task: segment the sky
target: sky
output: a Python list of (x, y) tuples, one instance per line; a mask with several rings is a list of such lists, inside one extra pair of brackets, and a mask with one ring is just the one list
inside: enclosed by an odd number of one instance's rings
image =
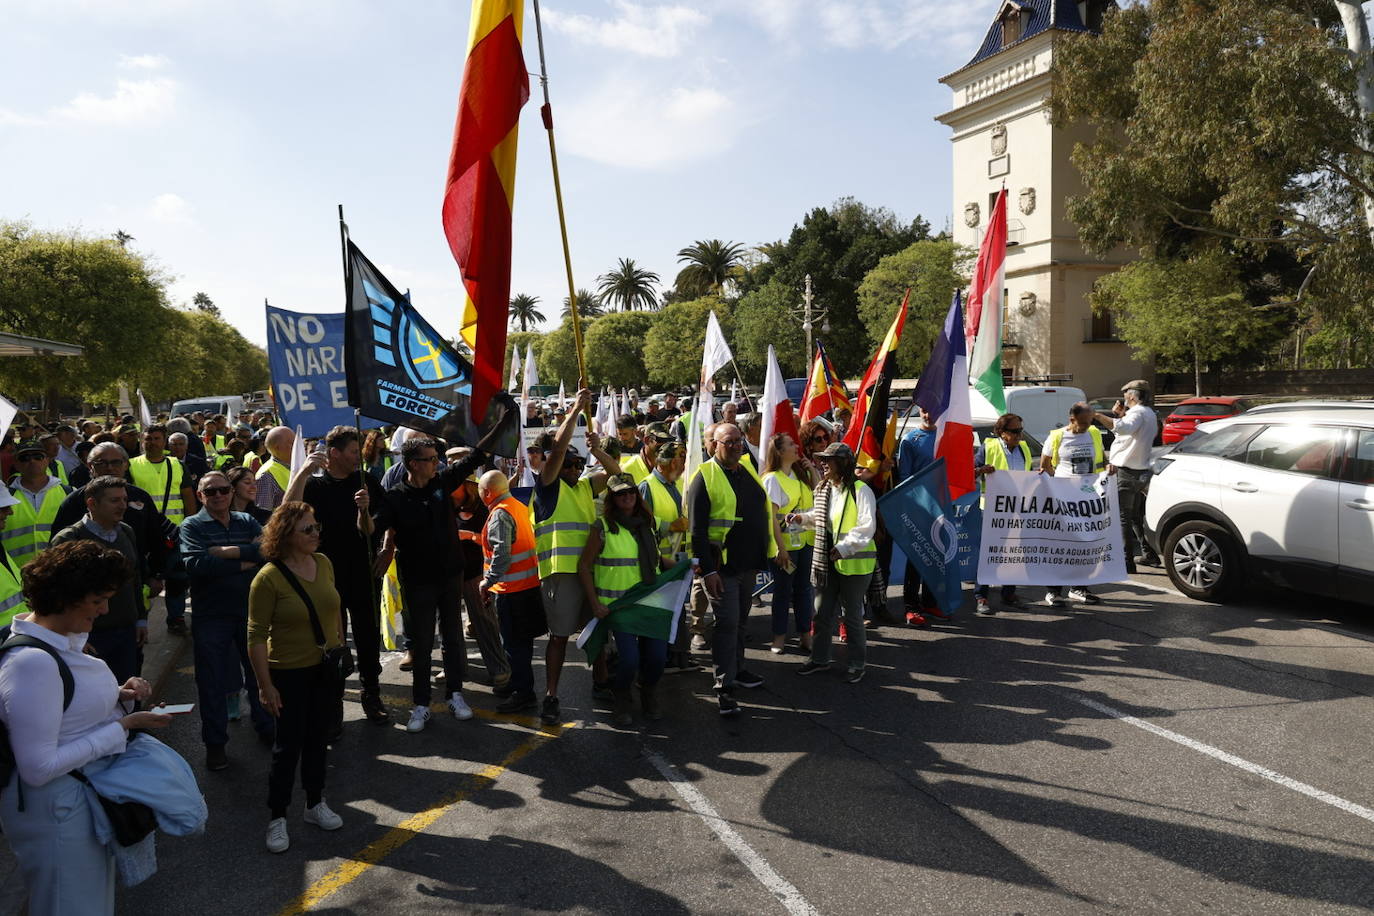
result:
[[(341, 203), (354, 241), (445, 335), (457, 335), (461, 298), (459, 274), (442, 232), (440, 212), (471, 8), (465, 0), (269, 0), (2, 0), (7, 52), (0, 62), (0, 219), (106, 237), (121, 228), (170, 278), (169, 297), (181, 305), (203, 290), (252, 342), (265, 343), (263, 303), (303, 312), (341, 312), (344, 298), (337, 215)], [(625, 256), (672, 282), (679, 248), (713, 237), (752, 245), (784, 238), (808, 210), (846, 196), (945, 228), (952, 216), (949, 130), (932, 119), (951, 108), (951, 94), (937, 79), (967, 63), (996, 12), (997, 0), (548, 0), (540, 5), (576, 285), (587, 288)], [(522, 113), (514, 217), (512, 292), (536, 295), (552, 327), (567, 295), (546, 136), (539, 119), (538, 57), (532, 8), (526, 5), (524, 46), (533, 97)]]

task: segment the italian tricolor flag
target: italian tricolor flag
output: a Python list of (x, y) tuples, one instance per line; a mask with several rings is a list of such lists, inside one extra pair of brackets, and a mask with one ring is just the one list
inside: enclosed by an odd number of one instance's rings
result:
[(1005, 265), (1007, 246), (1007, 192), (1004, 187), (998, 194), (976, 262), (969, 296), (965, 334), (969, 353), (969, 380), (1001, 414), (1006, 411), (1001, 357), (1002, 345), (1002, 297), (1005, 281)]
[(589, 666), (600, 655), (613, 630), (673, 642), (676, 638), (681, 612), (686, 602), (692, 581), (690, 560), (683, 560), (657, 577), (654, 581), (636, 586), (609, 605), (610, 614), (604, 619), (595, 618), (584, 627), (576, 642), (577, 646), (585, 651)]

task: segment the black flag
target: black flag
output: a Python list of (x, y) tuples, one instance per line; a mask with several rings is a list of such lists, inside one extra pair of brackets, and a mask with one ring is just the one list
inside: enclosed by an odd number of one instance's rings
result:
[(520, 415), (514, 400), (506, 391), (494, 395), (484, 423), (473, 424), (469, 406), (473, 366), (439, 335), (351, 241), (347, 242), (348, 295), (345, 346), (349, 403), (367, 417), (384, 423), (407, 426), (442, 438), (450, 444), (471, 445), (498, 456), (513, 457), (518, 451)]

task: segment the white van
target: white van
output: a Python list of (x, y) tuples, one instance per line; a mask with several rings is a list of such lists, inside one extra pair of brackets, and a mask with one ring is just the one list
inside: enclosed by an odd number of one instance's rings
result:
[(1004, 395), (1008, 412), (1021, 416), (1027, 432), (1037, 440), (1044, 441), (1051, 430), (1067, 425), (1069, 410), (1074, 403), (1086, 400), (1084, 390), (1068, 386), (1009, 386), (1004, 388)]
[(230, 422), (237, 422), (239, 412), (244, 409), (244, 399), (240, 396), (206, 396), (197, 398), (175, 401), (169, 415), (173, 417), (188, 415), (198, 411), (208, 418), (218, 414), (226, 416)]

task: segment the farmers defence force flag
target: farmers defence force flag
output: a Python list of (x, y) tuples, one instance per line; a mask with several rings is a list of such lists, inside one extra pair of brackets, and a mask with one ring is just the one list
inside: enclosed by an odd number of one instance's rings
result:
[(481, 424), (474, 422), (469, 408), (473, 367), (439, 335), (349, 239), (347, 243), (347, 321), (345, 327), (345, 348), (349, 403), (370, 419), (411, 428), (506, 457), (516, 455), (519, 441), (519, 411), (510, 395), (501, 391), (493, 396), (493, 406)]
[(922, 580), (929, 587), (938, 607), (947, 613), (954, 613), (962, 603), (962, 581), (965, 577), (959, 561), (960, 535), (946, 477), (945, 458), (938, 459), (878, 499), (878, 509), (895, 545), (919, 572)]
[(676, 638), (681, 611), (685, 604), (692, 581), (690, 560), (684, 559), (658, 576), (653, 582), (638, 584), (608, 606), (610, 613), (604, 620), (595, 618), (584, 627), (576, 642), (577, 646), (585, 651), (589, 666), (599, 656), (613, 630), (673, 642)]
[(970, 357), (968, 374), (970, 383), (979, 390), (1000, 414), (1006, 411), (1001, 357), (1002, 343), (1002, 306), (1008, 233), (1006, 212), (1007, 192), (1004, 187), (997, 197), (975, 266), (969, 296), (965, 343)]

